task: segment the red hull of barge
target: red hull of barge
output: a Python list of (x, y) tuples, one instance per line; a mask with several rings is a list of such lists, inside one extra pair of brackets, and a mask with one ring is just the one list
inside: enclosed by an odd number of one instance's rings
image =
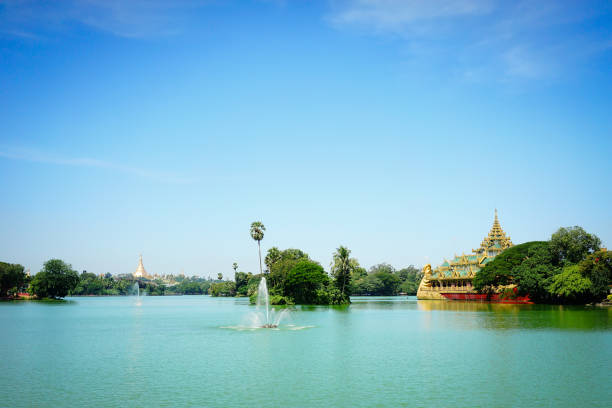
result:
[(517, 296), (513, 298), (500, 298), (499, 294), (493, 294), (488, 300), (486, 294), (466, 293), (441, 293), (441, 295), (450, 300), (468, 301), (485, 302), (495, 303), (514, 304), (533, 304), (533, 303), (528, 296)]

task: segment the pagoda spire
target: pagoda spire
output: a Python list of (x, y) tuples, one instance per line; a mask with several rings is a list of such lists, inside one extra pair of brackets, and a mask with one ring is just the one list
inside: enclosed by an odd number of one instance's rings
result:
[(139, 262), (136, 270), (133, 274), (133, 276), (138, 278), (143, 277), (148, 277), (147, 273), (143, 265), (142, 256), (142, 254), (139, 254)]

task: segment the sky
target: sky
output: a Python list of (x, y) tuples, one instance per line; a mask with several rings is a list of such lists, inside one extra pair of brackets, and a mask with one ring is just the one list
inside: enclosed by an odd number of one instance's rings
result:
[(22, 264), (35, 274), (49, 258), (61, 258), (80, 271), (120, 274), (135, 271), (140, 253), (148, 273), (231, 277), (233, 261), (244, 271), (258, 272), (257, 244), (249, 236), (250, 223), (259, 220), (267, 227), (261, 251), (273, 247), (302, 249), (327, 269), (337, 246), (345, 245), (366, 269), (383, 261), (396, 267), (438, 265), (443, 259), (477, 248), (491, 227), (496, 207), (502, 227), (515, 243), (548, 239), (559, 227), (579, 225), (612, 247), (612, 5), (609, 1), (381, 0), (278, 1), (250, 0), (170, 1), (60, 0), (53, 2), (4, 0), (0, 2), (0, 199), (0, 261)]

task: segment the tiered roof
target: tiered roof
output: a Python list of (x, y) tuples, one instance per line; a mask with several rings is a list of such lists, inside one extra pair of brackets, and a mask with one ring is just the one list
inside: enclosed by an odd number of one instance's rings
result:
[(450, 261), (445, 259), (443, 263), (432, 272), (433, 277), (438, 278), (470, 278), (474, 276), (478, 270), (500, 253), (513, 245), (511, 239), (505, 233), (501, 227), (496, 210), (495, 211), (495, 216), (492, 228), (488, 234), (483, 240), (480, 247), (472, 251), (472, 254), (467, 254), (455, 255)]
[(495, 216), (493, 225), (487, 237), (485, 237), (480, 246), (479, 250), (473, 251), (479, 253), (491, 248), (503, 250), (507, 249), (513, 245), (510, 237), (507, 237), (501, 226), (499, 222), (497, 213), (497, 209), (495, 209)]

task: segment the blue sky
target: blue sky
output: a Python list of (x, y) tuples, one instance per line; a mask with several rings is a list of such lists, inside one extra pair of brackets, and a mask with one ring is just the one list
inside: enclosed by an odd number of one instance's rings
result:
[(204, 1), (8, 1), (0, 3), (0, 186), (4, 194), (0, 204), (0, 259), (39, 271), (44, 261), (56, 256), (91, 272), (129, 273), (134, 270), (141, 252), (148, 272), (232, 276), (231, 264), (237, 261), (243, 271), (257, 271), (257, 249), (248, 232), (251, 221), (260, 220), (268, 227), (261, 247), (300, 248), (327, 267), (337, 246), (346, 244), (364, 267), (386, 261), (397, 267), (440, 263), (444, 258), (476, 247), (489, 230), (497, 207), (502, 225), (515, 243), (548, 238), (560, 226), (580, 225), (612, 246), (612, 6), (610, 2), (509, 2), (488, 0)]

